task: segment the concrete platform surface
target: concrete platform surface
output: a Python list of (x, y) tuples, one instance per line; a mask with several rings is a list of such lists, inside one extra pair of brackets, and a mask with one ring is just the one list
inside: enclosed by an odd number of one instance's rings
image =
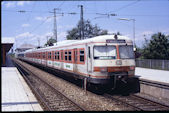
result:
[(1, 73), (2, 82), (1, 86), (2, 90), (1, 105), (2, 111), (43, 111), (43, 110), (39, 104), (35, 97), (28, 86), (23, 78), (20, 74), (16, 67), (1, 67), (2, 72)]
[(139, 78), (141, 78), (153, 81), (161, 82), (169, 84), (169, 71), (163, 70), (150, 69), (146, 68), (136, 67), (135, 74), (136, 75), (141, 77)]

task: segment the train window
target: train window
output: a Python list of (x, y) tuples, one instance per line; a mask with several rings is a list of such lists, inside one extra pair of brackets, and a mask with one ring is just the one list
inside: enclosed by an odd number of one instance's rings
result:
[(80, 62), (84, 62), (84, 50), (80, 50)]
[(122, 45), (120, 46), (119, 47), (119, 54), (121, 59), (134, 59), (134, 56), (133, 47), (134, 46), (130, 45), (125, 46), (127, 45)]
[(49, 56), (51, 60), (51, 51), (49, 55)]
[(48, 59), (51, 59), (51, 52), (48, 52)]
[(61, 51), (61, 60), (63, 60), (63, 51)]
[(77, 61), (77, 55), (78, 57), (77, 51), (76, 49), (75, 52), (75, 61)]
[(65, 60), (67, 60), (67, 51), (65, 51)]
[(90, 47), (88, 47), (88, 56), (90, 59)]
[(59, 60), (60, 59), (59, 54), (59, 50), (57, 53), (57, 59)]
[(56, 61), (57, 58), (57, 52), (55, 52), (54, 57)]
[(43, 59), (45, 59), (45, 51), (43, 54)]
[(94, 59), (116, 59), (117, 54), (116, 53), (116, 47), (114, 46), (94, 46)]
[(71, 61), (71, 51), (69, 51), (69, 61)]

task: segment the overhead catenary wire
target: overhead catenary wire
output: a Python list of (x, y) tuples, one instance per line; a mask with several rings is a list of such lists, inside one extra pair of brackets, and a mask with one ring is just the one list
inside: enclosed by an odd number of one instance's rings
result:
[(37, 26), (32, 30), (31, 31), (30, 33), (34, 33), (32, 32), (36, 31), (37, 28), (46, 22), (49, 18), (53, 17), (54, 16), (49, 16), (51, 17), (48, 17)]
[(133, 2), (123, 6), (113, 11), (109, 12), (110, 13), (119, 11), (130, 6), (135, 4), (141, 0), (137, 0)]
[[(165, 17), (169, 17), (169, 15), (167, 14), (162, 14), (164, 15), (160, 14), (116, 14), (116, 16), (152, 16)], [(3, 11), (8, 12), (12, 12), (27, 13), (50, 13), (50, 11), (31, 11), (17, 10), (19, 11), (15, 10), (16, 11), (10, 10), (2, 10), (3, 13)], [(108, 16), (106, 15), (111, 15), (114, 13), (86, 13), (84, 14), (98, 15), (103, 15)], [(62, 12), (60, 13), (55, 13), (58, 14), (62, 14), (66, 15), (67, 14), (72, 15), (81, 14), (77, 12)]]

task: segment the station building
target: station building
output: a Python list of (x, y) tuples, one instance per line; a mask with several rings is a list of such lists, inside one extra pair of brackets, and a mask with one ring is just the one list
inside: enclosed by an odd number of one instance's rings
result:
[(29, 49), (31, 49), (35, 48), (35, 46), (31, 44), (23, 44), (18, 48), (16, 48), (15, 52), (17, 53), (25, 51)]
[(13, 38), (2, 38), (1, 43), (1, 66), (5, 66), (6, 62), (6, 55), (9, 51), (13, 45), (15, 41), (15, 39)]

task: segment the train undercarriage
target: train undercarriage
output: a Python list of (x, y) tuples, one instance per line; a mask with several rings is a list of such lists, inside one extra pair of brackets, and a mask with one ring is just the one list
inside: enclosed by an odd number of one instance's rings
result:
[[(87, 77), (85, 77), (72, 73), (55, 69), (54, 69), (50, 67), (41, 65), (37, 63), (33, 63), (26, 61), (28, 63), (37, 67), (53, 73), (59, 73), (65, 76), (62, 78), (69, 78), (69, 77), (75, 80), (79, 80), (81, 81), (80, 85), (81, 84), (83, 88), (86, 87), (88, 91), (89, 90), (98, 94), (103, 94), (105, 92), (114, 92), (120, 94), (126, 95), (134, 93), (136, 93), (140, 92), (140, 85), (138, 77), (132, 76), (133, 77), (128, 77), (127, 72), (126, 73), (124, 72), (109, 73), (110, 78), (108, 79), (94, 79)], [(86, 78), (87, 82), (86, 81), (86, 86), (84, 86), (85, 78)]]

